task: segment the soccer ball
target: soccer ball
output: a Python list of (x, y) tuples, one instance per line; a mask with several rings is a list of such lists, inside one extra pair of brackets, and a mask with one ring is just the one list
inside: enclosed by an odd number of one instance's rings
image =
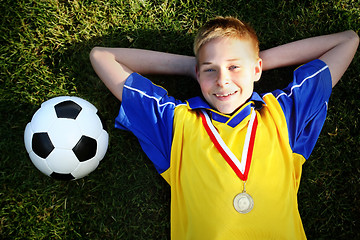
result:
[(95, 106), (83, 99), (71, 96), (56, 97), (44, 102), (41, 106), (35, 113), (25, 129), (24, 136), (25, 147), (33, 164), (43, 173), (58, 180), (72, 180), (82, 178), (95, 170), (105, 155), (108, 145), (108, 134), (104, 127), (98, 114)]

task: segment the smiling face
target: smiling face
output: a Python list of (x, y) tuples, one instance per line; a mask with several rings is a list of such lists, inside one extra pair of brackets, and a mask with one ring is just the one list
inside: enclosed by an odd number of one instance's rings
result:
[(254, 82), (260, 80), (262, 61), (256, 55), (253, 46), (249, 40), (242, 40), (235, 38), (218, 38), (210, 41), (200, 48), (198, 54), (197, 77), (203, 95), (207, 102), (215, 109), (224, 114), (231, 114), (242, 106), (251, 96), (253, 92)]

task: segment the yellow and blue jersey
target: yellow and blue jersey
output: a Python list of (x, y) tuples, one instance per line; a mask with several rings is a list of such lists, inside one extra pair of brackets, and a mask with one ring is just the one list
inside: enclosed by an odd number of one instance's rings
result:
[[(331, 92), (331, 78), (329, 70), (325, 63), (319, 60), (315, 60), (294, 70), (294, 80), (285, 89), (259, 95), (255, 91), (250, 99), (240, 109), (230, 116), (214, 111), (200, 96), (183, 102), (168, 96), (166, 90), (153, 84), (145, 78), (135, 73), (127, 79), (123, 92), (123, 101), (115, 125), (118, 128), (132, 131), (139, 141), (143, 149), (158, 171), (171, 186), (171, 239), (306, 239), (297, 204), (297, 195), (302, 169), (302, 165), (312, 152), (326, 117), (327, 105)], [(240, 159), (252, 106), (255, 107), (258, 120), (258, 124), (251, 164), (245, 190), (254, 198), (254, 208), (250, 213), (239, 214), (233, 207), (234, 196), (243, 190), (243, 183), (223, 158), (212, 142), (203, 125), (199, 113), (201, 109), (208, 111), (213, 124), (230, 150)]]

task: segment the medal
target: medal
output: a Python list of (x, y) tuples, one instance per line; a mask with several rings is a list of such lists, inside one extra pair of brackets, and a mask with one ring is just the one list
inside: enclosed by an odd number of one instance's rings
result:
[(254, 202), (251, 196), (247, 193), (246, 194), (245, 185), (245, 181), (244, 184), (244, 188), (243, 192), (236, 195), (233, 201), (233, 204), (236, 211), (244, 214), (249, 212), (253, 209), (254, 203)]
[(254, 204), (254, 202), (251, 196), (245, 192), (242, 192), (235, 196), (233, 204), (236, 211), (243, 214), (250, 212), (253, 208)]
[(243, 152), (242, 151), (241, 163), (237, 158), (231, 151), (227, 146), (223, 140), (218, 132), (213, 125), (207, 113), (202, 109), (200, 115), (202, 119), (203, 124), (210, 138), (220, 153), (226, 161), (234, 171), (240, 179), (244, 181), (244, 187), (243, 191), (235, 196), (233, 203), (235, 210), (240, 213), (247, 213), (251, 211), (254, 206), (254, 202), (251, 196), (246, 192), (245, 188), (246, 180), (247, 180), (251, 162), (257, 126), (258, 123), (255, 109), (252, 108), (251, 116), (245, 138)]

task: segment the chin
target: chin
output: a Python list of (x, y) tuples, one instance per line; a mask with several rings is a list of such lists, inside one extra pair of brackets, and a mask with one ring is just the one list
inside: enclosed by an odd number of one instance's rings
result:
[(238, 108), (233, 109), (233, 108), (228, 109), (230, 108), (219, 108), (217, 109), (220, 113), (230, 115), (234, 113)]
[[(225, 103), (225, 101), (221, 102), (218, 102), (217, 106), (214, 104), (216, 110), (221, 113), (224, 114), (231, 115), (241, 108), (244, 104), (247, 101), (243, 101), (243, 99), (233, 99), (233, 101), (229, 101)], [(237, 104), (240, 102), (242, 104)]]

